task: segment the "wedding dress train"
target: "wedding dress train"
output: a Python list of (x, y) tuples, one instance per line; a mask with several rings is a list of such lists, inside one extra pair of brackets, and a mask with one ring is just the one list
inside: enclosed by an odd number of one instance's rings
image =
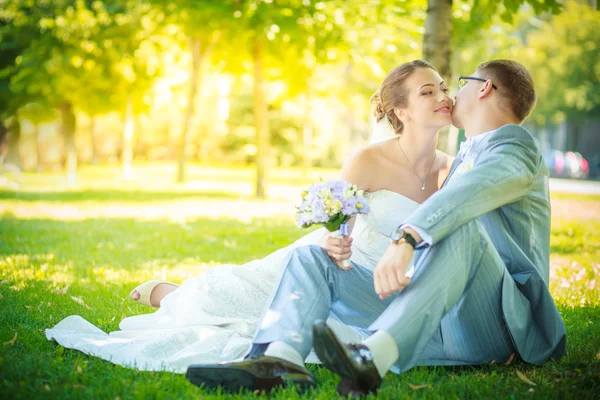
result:
[[(264, 307), (278, 276), (279, 270), (286, 256), (296, 247), (317, 243), (326, 231), (322, 228), (308, 234), (292, 244), (265, 257), (240, 266), (234, 265), (223, 265), (212, 268), (201, 275), (187, 279), (177, 289), (162, 300), (160, 308), (155, 312), (124, 318), (120, 324), (120, 330), (108, 334), (76, 314), (68, 317), (51, 329), (46, 329), (46, 337), (67, 348), (72, 348), (123, 366), (152, 371), (163, 370), (183, 373), (189, 364), (210, 363), (236, 360), (244, 356), (250, 346)], [(353, 240), (351, 261), (373, 270), (389, 244), (389, 233), (419, 206), (417, 202), (387, 189), (366, 194), (371, 210), (369, 214), (358, 215), (352, 234)], [(366, 333), (329, 318), (333, 328), (345, 341), (358, 341)], [(314, 352), (307, 359), (308, 364), (318, 362)]]

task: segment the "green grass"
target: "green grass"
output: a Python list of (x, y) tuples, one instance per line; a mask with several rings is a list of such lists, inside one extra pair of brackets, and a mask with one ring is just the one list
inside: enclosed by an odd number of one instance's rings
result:
[[(121, 367), (59, 346), (46, 340), (44, 331), (68, 315), (79, 314), (106, 331), (116, 330), (122, 317), (147, 312), (147, 308), (129, 301), (128, 294), (134, 285), (147, 279), (162, 277), (178, 282), (220, 263), (241, 263), (263, 256), (303, 235), (294, 225), (278, 197), (264, 202), (254, 201), (237, 188), (252, 176), (248, 169), (218, 169), (205, 167), (196, 169), (196, 185), (177, 186), (167, 183), (172, 171), (152, 170), (158, 182), (152, 185), (146, 175), (130, 186), (111, 183), (112, 170), (97, 167), (84, 170), (78, 190), (61, 190), (58, 184), (60, 177), (52, 174), (22, 176), (24, 190), (17, 192), (0, 191), (0, 398), (121, 398), (255, 398), (255, 394), (226, 395), (196, 388), (178, 374), (142, 372)], [(377, 398), (594, 398), (600, 390), (600, 215), (592, 213), (596, 218), (577, 219), (566, 213), (554, 216), (551, 243), (552, 274), (551, 287), (567, 326), (568, 350), (565, 358), (535, 367), (516, 361), (507, 366), (495, 365), (460, 368), (416, 368), (400, 376), (388, 374)], [(335, 396), (336, 377), (327, 370), (309, 366), (319, 384), (318, 390), (300, 396), (291, 388), (260, 397), (329, 399)], [(275, 170), (274, 189), (275, 193), (297, 190), (316, 176), (303, 177), (298, 170)], [(229, 217), (211, 218), (211, 213), (229, 202), (248, 203), (257, 216), (253, 218), (241, 218), (238, 212)], [(592, 207), (600, 201), (600, 197), (561, 195), (555, 199), (566, 209)], [(201, 180), (208, 175), (226, 177), (225, 182), (234, 182), (231, 188), (214, 184), (215, 179)], [(517, 370), (537, 385), (532, 386), (520, 379)], [(330, 176), (332, 171), (319, 171), (317, 175)], [(117, 214), (124, 209), (127, 215)]]

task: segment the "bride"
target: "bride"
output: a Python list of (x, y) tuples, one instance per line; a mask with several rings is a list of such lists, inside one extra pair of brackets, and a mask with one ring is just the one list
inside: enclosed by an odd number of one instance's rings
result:
[[(451, 123), (452, 102), (445, 84), (432, 66), (424, 61), (417, 60), (400, 65), (390, 72), (371, 100), (374, 104), (377, 124), (369, 145), (347, 160), (341, 174), (343, 179), (364, 188), (371, 212), (351, 219), (352, 232), (350, 238), (338, 239), (328, 237), (325, 227), (311, 232), (294, 243), (263, 258), (241, 266), (225, 265), (214, 267), (201, 275), (187, 279), (179, 286), (154, 280), (131, 291), (133, 300), (160, 307), (156, 312), (124, 318), (119, 325), (121, 330), (107, 334), (78, 315), (70, 316), (46, 331), (47, 338), (59, 344), (124, 366), (151, 371), (162, 370), (184, 373), (189, 365), (234, 361), (244, 356), (249, 349), (266, 301), (277, 279), (280, 265), (293, 248), (309, 244), (321, 244), (336, 262), (346, 259), (373, 270), (388, 246), (390, 232), (441, 186), (449, 172), (452, 158), (436, 149), (438, 130)], [(330, 319), (331, 326), (344, 340), (358, 342), (365, 332)], [(306, 361), (314, 363), (319, 362), (313, 351)]]

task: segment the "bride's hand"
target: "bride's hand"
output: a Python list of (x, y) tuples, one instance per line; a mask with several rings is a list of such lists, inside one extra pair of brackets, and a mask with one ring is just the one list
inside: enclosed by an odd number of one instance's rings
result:
[(342, 260), (349, 260), (352, 254), (351, 248), (352, 238), (345, 235), (343, 238), (338, 238), (330, 237), (327, 235), (322, 238), (321, 243), (321, 247), (325, 248), (330, 258), (342, 269), (346, 270), (348, 268), (342, 266)]
[(398, 244), (391, 244), (378, 263), (375, 269), (374, 276), (374, 284), (376, 292), (382, 300), (403, 289), (409, 285), (412, 280), (406, 274), (406, 269), (412, 258), (414, 251), (413, 247), (409, 243), (402, 242)]

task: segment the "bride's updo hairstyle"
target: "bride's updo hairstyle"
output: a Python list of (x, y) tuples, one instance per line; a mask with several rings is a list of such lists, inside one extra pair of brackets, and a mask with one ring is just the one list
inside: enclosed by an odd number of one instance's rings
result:
[(386, 115), (396, 135), (401, 134), (404, 128), (403, 124), (394, 112), (394, 108), (405, 108), (408, 104), (408, 92), (404, 86), (405, 82), (417, 68), (429, 68), (435, 71), (435, 68), (427, 62), (422, 60), (415, 60), (400, 65), (391, 71), (384, 80), (381, 86), (377, 92), (373, 94), (370, 101), (374, 106), (374, 114), (377, 122), (380, 122)]

